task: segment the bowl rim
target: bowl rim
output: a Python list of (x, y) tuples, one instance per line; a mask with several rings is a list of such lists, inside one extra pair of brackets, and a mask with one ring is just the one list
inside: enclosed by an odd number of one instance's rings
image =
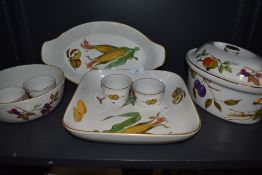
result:
[[(1, 89), (0, 90), (0, 91), (12, 88), (17, 88), (24, 91), (24, 93), (18, 98), (13, 101), (9, 102), (0, 102), (0, 105), (5, 104), (13, 103), (17, 102), (21, 102), (16, 100), (18, 100), (24, 97), (25, 95), (26, 97), (26, 92), (24, 88), (17, 86), (7, 86), (9, 87), (5, 87)], [(23, 99), (22, 101), (24, 101)]]
[[(155, 78), (138, 78), (140, 79), (135, 79), (137, 80), (133, 81), (132, 85), (132, 89), (136, 92), (137, 92), (143, 95), (157, 95), (165, 92), (166, 87), (163, 81), (160, 80)], [(154, 93), (148, 93), (142, 92), (138, 90), (133, 87), (136, 82), (137, 84), (137, 81), (140, 81), (144, 79), (145, 81), (145, 79), (150, 80), (154, 80), (158, 82), (162, 85), (163, 89), (161, 91)]]
[(26, 64), (24, 65), (20, 65), (12, 67), (2, 70), (3, 71), (4, 71), (15, 68), (19, 67), (28, 66), (44, 66), (51, 67), (55, 68), (61, 72), (62, 78), (60, 82), (56, 83), (55, 87), (51, 89), (51, 90), (44, 93), (36, 97), (30, 98), (29, 100), (29, 98), (25, 100), (16, 102), (2, 103), (0, 103), (0, 106), (3, 106), (13, 104), (18, 104), (16, 105), (29, 102), (36, 100), (49, 93), (56, 90), (59, 86), (65, 82), (65, 78), (64, 71), (60, 68), (56, 66), (47, 64)]

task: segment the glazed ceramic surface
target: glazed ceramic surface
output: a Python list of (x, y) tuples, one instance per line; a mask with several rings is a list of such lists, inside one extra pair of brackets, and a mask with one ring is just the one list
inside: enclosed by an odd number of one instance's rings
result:
[(45, 75), (54, 77), (57, 83), (55, 87), (49, 91), (37, 97), (17, 102), (10, 103), (0, 104), (0, 110), (1, 114), (0, 116), (0, 120), (4, 122), (10, 122), (14, 123), (25, 122), (33, 120), (41, 117), (47, 114), (54, 109), (58, 104), (62, 98), (63, 94), (65, 77), (62, 70), (54, 66), (45, 65), (37, 64), (30, 65), (26, 65), (9, 68), (4, 70), (0, 71), (0, 82), (1, 80), (0, 89), (13, 86), (23, 87), (23, 83), (29, 78), (33, 76), (31, 75), (38, 76)]
[(187, 54), (186, 60), (189, 66), (188, 83), (188, 87), (192, 98), (199, 106), (218, 117), (235, 123), (246, 124), (250, 124), (258, 122), (262, 115), (261, 101), (262, 93), (261, 80), (262, 74), (261, 70), (262, 66), (262, 59), (256, 55), (242, 48), (225, 43), (219, 42), (212, 42), (206, 44), (199, 48), (190, 50)]
[(76, 83), (79, 83), (82, 76), (88, 71), (96, 69), (130, 69), (142, 67), (145, 69), (154, 69), (161, 66), (164, 62), (165, 56), (165, 50), (161, 45), (154, 43), (137, 30), (126, 25), (114, 22), (98, 22), (91, 22), (77, 26), (67, 31), (55, 39), (44, 43), (42, 49), (42, 58), (43, 62), (60, 67), (65, 73), (65, 77)]
[[(173, 73), (164, 71), (148, 70), (141, 72), (133, 72), (130, 70), (96, 70), (88, 73), (83, 77), (65, 113), (63, 120), (63, 125), (69, 132), (78, 137), (89, 140), (105, 142), (124, 143), (136, 143), (140, 144), (155, 143), (162, 143), (175, 142), (187, 139), (197, 133), (200, 128), (200, 120), (198, 114), (186, 88), (184, 81), (177, 75)], [(113, 103), (105, 99), (102, 92), (100, 84), (102, 78), (113, 73), (116, 74), (122, 74), (131, 77), (134, 81), (140, 78), (151, 78), (158, 79), (166, 85), (166, 89), (163, 97), (163, 101), (160, 105), (153, 107), (142, 107), (136, 103), (133, 92), (131, 91), (126, 101), (122, 103)]]
[(42, 76), (37, 76), (31, 77), (28, 79), (23, 83), (23, 87), (26, 91), (28, 95), (29, 98), (37, 97), (38, 96), (44, 94), (49, 91), (53, 89), (56, 85), (56, 79), (54, 77), (45, 75), (40, 75)]
[(132, 79), (128, 76), (121, 74), (110, 74), (102, 79), (101, 82), (101, 87), (106, 100), (108, 100), (112, 102), (121, 102), (125, 101), (128, 97), (129, 92), (131, 87), (132, 81)]
[(132, 86), (133, 91), (136, 98), (136, 102), (142, 106), (149, 107), (154, 107), (160, 104), (161, 104), (163, 96), (165, 92), (165, 84), (161, 81), (157, 79), (153, 78), (143, 78), (135, 80)]
[(24, 89), (20, 87), (16, 87), (15, 86), (11, 87), (7, 87), (3, 89), (0, 90), (0, 104), (3, 103), (8, 103), (22, 101), (26, 99), (27, 97), (26, 93)]

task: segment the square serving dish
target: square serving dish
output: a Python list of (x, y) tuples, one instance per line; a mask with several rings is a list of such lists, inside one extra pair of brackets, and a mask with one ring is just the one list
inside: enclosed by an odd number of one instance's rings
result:
[[(187, 88), (182, 78), (172, 72), (153, 70), (142, 70), (138, 71), (134, 70), (95, 70), (87, 73), (83, 76), (79, 85), (67, 109), (63, 118), (63, 125), (69, 132), (78, 137), (88, 140), (106, 142), (134, 144), (143, 144), (164, 143), (175, 142), (187, 139), (197, 133), (201, 125), (200, 119), (188, 92)], [(165, 91), (162, 102), (156, 106), (154, 105), (146, 107), (142, 107), (136, 104), (131, 95), (126, 102), (120, 103), (114, 103), (105, 99), (104, 99), (101, 87), (101, 79), (110, 74), (121, 74), (128, 75), (134, 81), (140, 78), (153, 78), (162, 81), (165, 85)]]

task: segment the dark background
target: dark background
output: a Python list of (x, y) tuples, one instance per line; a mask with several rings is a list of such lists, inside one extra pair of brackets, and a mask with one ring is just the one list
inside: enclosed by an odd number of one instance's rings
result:
[(252, 51), (261, 56), (262, 54), (262, 0), (256, 0), (169, 0), (0, 0), (1, 4), (0, 8), (1, 52), (0, 60), (1, 58), (0, 70), (13, 66), (22, 64), (41, 63), (41, 47), (44, 42), (58, 37), (60, 34), (77, 25), (93, 21), (114, 21), (123, 23), (137, 29), (151, 39), (151, 40), (164, 46), (166, 50), (166, 62), (160, 69), (168, 70), (180, 74), (183, 78), (186, 71), (185, 55), (188, 50), (200, 46), (204, 43), (210, 41), (221, 41), (226, 42), (240, 46)]

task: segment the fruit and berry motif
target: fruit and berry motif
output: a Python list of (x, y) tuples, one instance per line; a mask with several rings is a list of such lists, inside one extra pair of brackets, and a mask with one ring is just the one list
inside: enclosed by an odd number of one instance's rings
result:
[(255, 120), (262, 117), (262, 108), (260, 108), (260, 109), (253, 112), (249, 112), (247, 113), (239, 111), (232, 109), (229, 110), (231, 111), (227, 116), (229, 117), (226, 119), (231, 120)]
[(71, 48), (67, 49), (66, 54), (67, 58), (69, 58), (70, 65), (71, 65), (73, 69), (74, 67), (74, 71), (75, 70), (81, 66), (81, 58), (80, 60), (81, 56), (81, 51), (78, 49), (69, 49)]
[(248, 67), (243, 67), (237, 75), (241, 77), (246, 77), (248, 82), (251, 82), (258, 86), (260, 86), (260, 78), (262, 78), (262, 74), (261, 71), (256, 71)]
[(140, 113), (138, 112), (130, 112), (128, 113), (121, 114), (119, 115), (109, 116), (102, 120), (103, 121), (107, 120), (114, 117), (123, 117), (128, 118), (125, 120), (115, 124), (108, 130), (105, 130), (101, 132), (108, 133), (114, 133), (133, 134), (152, 134), (148, 132), (148, 131), (156, 127), (161, 126), (165, 127), (166, 128), (170, 128), (162, 123), (165, 122), (167, 122), (166, 118), (162, 116), (163, 117), (158, 117), (160, 116), (160, 112), (155, 116), (149, 116), (149, 121), (137, 123), (141, 120), (142, 117)]
[(140, 49), (138, 47), (130, 48), (124, 46), (118, 47), (110, 45), (103, 44), (101, 45), (91, 45), (85, 38), (81, 44), (80, 44), (82, 48), (88, 51), (93, 49), (101, 53), (102, 54), (94, 58), (90, 58), (90, 56), (87, 56), (90, 61), (91, 62), (86, 63), (86, 68), (90, 70), (97, 69), (97, 66), (101, 64), (108, 64), (103, 68), (106, 69), (110, 69), (118, 66), (123, 65), (129, 60), (133, 59), (138, 60), (138, 59), (139, 58), (135, 57), (135, 53)]
[(172, 103), (174, 104), (178, 104), (183, 100), (181, 99), (185, 98), (186, 94), (184, 90), (182, 88), (178, 87), (175, 87), (177, 88), (173, 91), (172, 96)]
[(213, 86), (211, 81), (207, 79), (203, 78), (198, 78), (196, 73), (195, 71), (191, 69), (191, 76), (194, 80), (193, 91), (192, 89), (194, 98), (199, 98), (197, 97), (204, 98), (206, 95), (208, 90), (209, 91), (211, 95), (211, 99), (210, 97), (206, 99), (205, 100), (204, 106), (205, 108), (206, 109), (212, 105), (213, 104), (217, 110), (221, 112), (222, 111), (222, 107), (221, 103), (222, 103), (228, 106), (234, 106), (238, 104), (241, 100), (242, 99), (230, 99), (222, 100), (218, 99), (220, 90), (214, 87)]
[(55, 94), (51, 94), (50, 97), (50, 102), (43, 104), (45, 105), (38, 104), (34, 105), (33, 109), (29, 111), (21, 108), (19, 107), (15, 107), (7, 111), (10, 114), (15, 115), (17, 119), (21, 119), (27, 121), (29, 120), (31, 116), (35, 116), (37, 115), (37, 111), (40, 111), (42, 115), (44, 115), (50, 112), (53, 107), (52, 104), (59, 99), (58, 94), (58, 90)]
[(203, 66), (204, 67), (205, 67), (207, 71), (211, 69), (218, 69), (219, 73), (224, 73), (222, 72), (226, 71), (230, 73), (232, 73), (232, 70), (230, 61), (226, 61), (222, 62), (219, 58), (216, 58), (208, 53), (207, 53), (205, 49), (204, 49), (195, 57), (199, 59), (196, 61), (201, 61)]

